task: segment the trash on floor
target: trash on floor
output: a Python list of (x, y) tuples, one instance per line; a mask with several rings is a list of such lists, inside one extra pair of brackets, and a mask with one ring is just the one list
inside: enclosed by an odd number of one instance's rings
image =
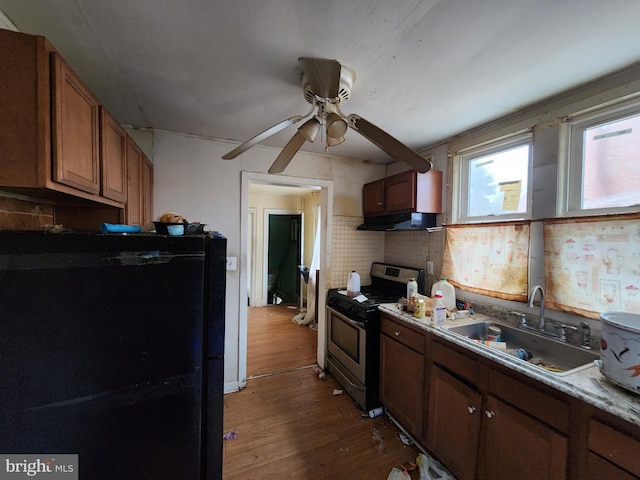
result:
[(378, 447), (378, 451), (381, 455), (386, 453), (386, 446), (385, 441), (380, 432), (377, 428), (374, 428), (372, 432), (372, 436), (373, 440), (377, 443)]
[(403, 432), (399, 432), (399, 437), (401, 441), (404, 445), (410, 446), (413, 445), (413, 441), (404, 433)]
[(317, 375), (319, 379), (324, 380), (326, 379), (326, 375), (324, 371), (318, 366), (320, 365), (315, 365), (314, 369), (314, 373)]
[(416, 458), (416, 463), (419, 467), (420, 475), (419, 480), (455, 480), (455, 477), (450, 473), (447, 470), (440, 462), (428, 455), (422, 453)]
[(407, 472), (394, 467), (391, 471), (387, 478), (387, 480), (410, 480), (411, 478), (410, 476)]
[(333, 395), (341, 395), (343, 392), (343, 390), (338, 389), (334, 389), (333, 391)]
[(368, 415), (369, 418), (374, 418), (384, 414), (386, 410), (384, 406), (382, 406), (377, 408), (369, 410)]
[(403, 471), (407, 472), (414, 471), (418, 468), (416, 464), (412, 462), (408, 462), (404, 464), (403, 464), (401, 468)]
[(228, 440), (235, 439), (237, 436), (237, 429), (235, 429), (230, 432), (226, 433), (223, 435), (223, 439)]

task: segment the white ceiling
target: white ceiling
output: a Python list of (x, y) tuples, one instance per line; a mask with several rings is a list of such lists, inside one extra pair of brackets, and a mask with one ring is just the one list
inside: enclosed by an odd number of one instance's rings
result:
[[(343, 112), (359, 114), (417, 150), (608, 73), (640, 61), (640, 0), (161, 0), (0, 0), (0, 9), (21, 31), (47, 36), (85, 82), (121, 123), (241, 142), (289, 116), (306, 113), (309, 107), (302, 94), (298, 56), (335, 58), (357, 73), (350, 101), (342, 107)], [(391, 160), (357, 133), (349, 131), (346, 142), (329, 152), (384, 163)], [(297, 127), (290, 127), (262, 143), (282, 148)], [(317, 142), (304, 144), (302, 151), (322, 152), (324, 147)]]

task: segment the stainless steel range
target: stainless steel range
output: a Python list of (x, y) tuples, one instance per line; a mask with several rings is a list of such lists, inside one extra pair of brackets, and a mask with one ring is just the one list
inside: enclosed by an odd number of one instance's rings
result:
[(413, 276), (417, 280), (420, 293), (424, 293), (424, 269), (373, 262), (371, 269), (371, 285), (361, 287), (362, 297), (353, 298), (346, 295), (346, 288), (329, 290), (327, 298), (328, 358), (328, 370), (355, 400), (358, 406), (364, 410), (369, 410), (380, 406), (378, 397), (379, 381), (379, 356), (380, 326), (378, 305), (382, 303), (393, 303), (406, 294), (406, 284)]

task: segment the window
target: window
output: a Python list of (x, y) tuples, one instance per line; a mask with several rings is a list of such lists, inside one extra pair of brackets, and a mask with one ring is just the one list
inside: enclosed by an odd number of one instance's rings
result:
[(566, 214), (582, 214), (623, 213), (637, 210), (640, 205), (640, 102), (635, 102), (606, 107), (591, 113), (572, 118), (570, 125), (569, 157), (567, 183)]
[(525, 219), (531, 216), (529, 181), (532, 161), (532, 136), (527, 134), (459, 152), (460, 180), (458, 217), (458, 222), (492, 221), (510, 219)]

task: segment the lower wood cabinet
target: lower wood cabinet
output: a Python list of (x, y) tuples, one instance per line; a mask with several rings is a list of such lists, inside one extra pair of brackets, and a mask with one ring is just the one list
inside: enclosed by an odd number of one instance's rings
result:
[(483, 413), (483, 428), (480, 461), (478, 467), (478, 479), (492, 479), (511, 478), (524, 480), (567, 479), (568, 438), (535, 418), (528, 415), (498, 398), (488, 395)]
[(420, 440), (423, 436), (424, 420), (423, 412), (425, 401), (425, 358), (423, 353), (426, 333), (399, 323), (382, 314), (381, 319), (380, 361), (380, 400), (387, 409), (413, 437)]
[(482, 397), (474, 388), (452, 375), (436, 364), (431, 368), (430, 375), (429, 398), (429, 410), (427, 428), (427, 449), (431, 452), (460, 480), (474, 479), (477, 461), (482, 407)]
[(640, 480), (640, 426), (624, 420), (545, 384), (490, 360), (438, 336), (383, 313), (381, 317), (381, 400), (394, 418), (432, 455), (442, 462), (458, 480), (496, 480), (500, 479), (541, 480), (583, 479), (588, 480)]
[(587, 469), (585, 477), (588, 480), (614, 479), (619, 480), (636, 479), (640, 478), (640, 440), (623, 430), (620, 425), (610, 425), (592, 417), (589, 422), (588, 440)]
[(516, 478), (522, 480), (567, 479), (568, 438), (565, 434), (568, 422), (568, 405), (557, 398), (550, 397), (532, 387), (493, 369), (474, 355), (455, 348), (451, 348), (438, 340), (431, 343), (429, 405), (427, 431), (427, 449), (442, 461), (459, 480)]

